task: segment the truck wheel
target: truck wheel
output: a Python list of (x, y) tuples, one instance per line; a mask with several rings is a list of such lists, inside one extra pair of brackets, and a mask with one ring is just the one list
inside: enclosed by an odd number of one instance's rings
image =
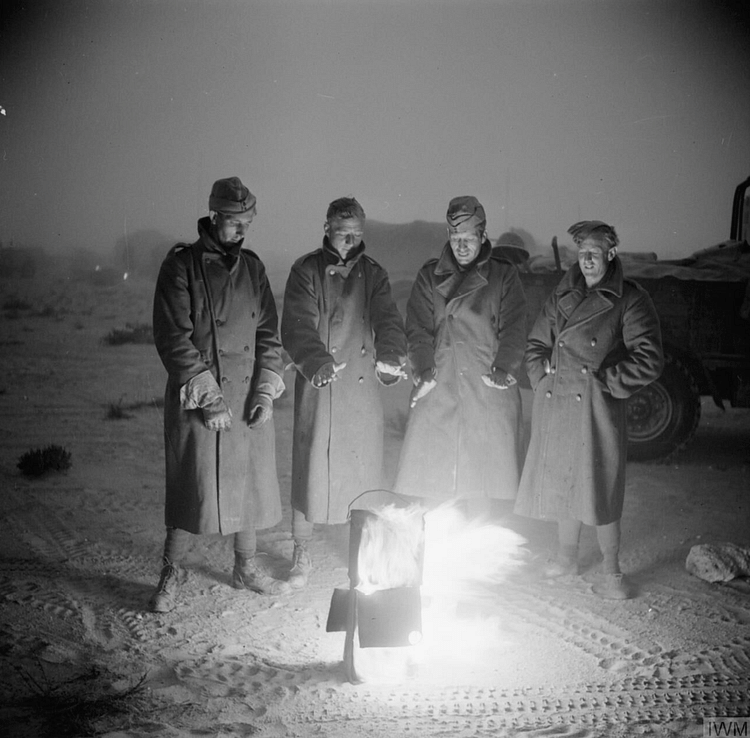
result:
[(700, 396), (697, 384), (689, 370), (677, 359), (665, 354), (665, 365), (661, 377), (628, 399), (627, 411), (628, 459), (639, 461), (663, 459), (684, 448), (694, 435), (698, 426), (701, 411)]

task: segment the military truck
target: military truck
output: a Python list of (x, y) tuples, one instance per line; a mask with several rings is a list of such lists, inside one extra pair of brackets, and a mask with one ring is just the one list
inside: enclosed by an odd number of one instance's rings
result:
[[(729, 240), (680, 260), (659, 261), (654, 254), (621, 254), (625, 274), (643, 286), (651, 295), (660, 319), (665, 356), (665, 368), (660, 378), (628, 400), (628, 457), (634, 460), (667, 460), (687, 445), (697, 430), (701, 413), (701, 396), (709, 396), (723, 410), (727, 402), (732, 407), (750, 407), (750, 247), (748, 243), (748, 223), (750, 216), (750, 181), (749, 177), (735, 189)], [(546, 257), (525, 259), (512, 250), (505, 250), (518, 265), (529, 304), (528, 319), (530, 328), (546, 298), (559, 282), (563, 272), (576, 258), (572, 249), (560, 249), (553, 238), (554, 263)], [(495, 248), (504, 249), (501, 236)]]

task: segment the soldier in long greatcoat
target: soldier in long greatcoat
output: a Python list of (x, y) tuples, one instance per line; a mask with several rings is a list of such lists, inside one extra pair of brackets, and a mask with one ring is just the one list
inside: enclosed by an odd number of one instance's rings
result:
[(198, 240), (191, 244), (178, 244), (168, 254), (161, 267), (155, 291), (153, 321), (156, 348), (168, 373), (165, 395), (164, 426), (166, 469), (166, 496), (165, 519), (167, 530), (161, 579), (149, 605), (154, 611), (165, 612), (174, 608), (180, 580), (179, 565), (189, 544), (190, 534), (234, 534), (235, 562), (232, 585), (265, 594), (280, 594), (289, 589), (287, 583), (272, 578), (255, 558), (255, 530), (274, 526), (281, 518), (280, 494), (276, 469), (273, 400), (283, 392), (283, 364), (275, 303), (262, 262), (254, 252), (243, 248), (244, 236), (256, 213), (256, 199), (237, 177), (216, 181), (209, 199), (210, 215), (198, 220)]
[(517, 383), (525, 344), (525, 296), (516, 268), (506, 260), (494, 256), (486, 232), (485, 210), (475, 197), (465, 196), (452, 199), (447, 214), (449, 240), (438, 258), (431, 259), (419, 271), (408, 302), (406, 325), (412, 374), (415, 386), (394, 489), (401, 494), (442, 501), (461, 498), (470, 500), (470, 509), (486, 510), (491, 500), (514, 500), (520, 478), (522, 431), (521, 400)]
[(573, 265), (547, 300), (529, 335), (524, 361), (534, 393), (531, 437), (515, 509), (516, 514), (558, 522), (559, 548), (557, 558), (543, 572), (548, 579), (577, 573), (578, 540), (582, 523), (595, 526), (604, 561), (604, 578), (595, 584), (594, 591), (606, 598), (623, 599), (633, 596), (634, 589), (619, 567), (620, 527), (624, 498), (627, 443), (626, 415), (628, 397), (659, 377), (664, 363), (658, 318), (648, 293), (635, 282), (624, 277), (617, 251), (618, 238), (613, 227), (599, 221), (582, 221), (569, 229), (578, 248), (578, 263)]
[(402, 367), (406, 359), (406, 342), (402, 319), (392, 297), (387, 272), (365, 252), (364, 234), (365, 212), (355, 198), (341, 198), (329, 204), (321, 247), (297, 260), (292, 267), (285, 290), (281, 327), (282, 344), (296, 366), (292, 474), (292, 530), (295, 546), (289, 583), (296, 588), (305, 586), (312, 565), (308, 548), (315, 523), (333, 524), (346, 522), (351, 502), (362, 493), (382, 487), (383, 455), (383, 414), (379, 384), (395, 384), (404, 374)]

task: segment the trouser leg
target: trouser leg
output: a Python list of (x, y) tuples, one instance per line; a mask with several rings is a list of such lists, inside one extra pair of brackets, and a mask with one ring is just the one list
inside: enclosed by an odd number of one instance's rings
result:
[(250, 558), (254, 556), (256, 552), (257, 538), (255, 528), (242, 531), (239, 531), (234, 534), (234, 549), (235, 553), (245, 557)]
[(294, 547), (292, 559), (292, 566), (289, 573), (288, 582), (292, 588), (297, 589), (306, 586), (312, 567), (312, 561), (307, 547), (313, 536), (314, 524), (306, 519), (303, 513), (293, 508), (292, 523), (292, 534), (294, 542)]
[(186, 554), (190, 544), (191, 534), (187, 531), (174, 527), (166, 527), (166, 536), (164, 548), (163, 559), (163, 564), (178, 564), (182, 561)]
[(582, 526), (581, 521), (572, 518), (558, 521), (558, 533), (559, 559), (565, 563), (574, 563), (577, 561), (580, 533)]
[(621, 532), (620, 520), (609, 524), (596, 526), (597, 539), (603, 556), (603, 568), (605, 574), (617, 574), (621, 573), (619, 563), (619, 555)]
[(293, 509), (292, 516), (292, 537), (296, 543), (305, 544), (311, 540), (313, 535), (314, 525), (312, 522), (308, 521), (301, 511)]

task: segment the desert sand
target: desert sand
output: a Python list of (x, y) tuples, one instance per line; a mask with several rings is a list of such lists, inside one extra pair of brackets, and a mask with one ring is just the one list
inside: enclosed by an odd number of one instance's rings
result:
[[(349, 684), (342, 669), (343, 634), (324, 632), (332, 590), (347, 583), (348, 526), (321, 527), (312, 546), (315, 568), (307, 589), (272, 599), (230, 588), (231, 540), (216, 536), (196, 538), (186, 563), (187, 577), (174, 613), (150, 614), (145, 606), (158, 577), (163, 534), (163, 460), (161, 402), (165, 373), (151, 344), (110, 345), (102, 340), (111, 330), (150, 321), (152, 282), (132, 279), (103, 286), (59, 276), (47, 279), (0, 281), (0, 476), (0, 645), (2, 694), (0, 732), (3, 736), (278, 736), (342, 738), (560, 736), (574, 737), (702, 736), (706, 716), (750, 716), (750, 594), (744, 580), (712, 585), (685, 571), (686, 556), (695, 543), (750, 543), (750, 411), (719, 409), (705, 399), (699, 433), (686, 453), (664, 464), (629, 464), (623, 530), (622, 566), (638, 586), (638, 597), (622, 602), (601, 600), (591, 592), (600, 561), (592, 530), (583, 531), (581, 575), (549, 584), (537, 575), (556, 545), (552, 525), (510, 516), (502, 522), (525, 538), (526, 564), (460, 608), (451, 656), (441, 669), (416, 670), (402, 679)], [(274, 407), (284, 519), (276, 528), (259, 533), (259, 547), (280, 576), (288, 570), (291, 553), (289, 496), (293, 399), (289, 390)], [(16, 467), (22, 453), (54, 443), (71, 452), (71, 469), (31, 479)], [(409, 388), (384, 389), (387, 417), (387, 473), (394, 473)], [(471, 622), (487, 637), (467, 638)], [(523, 393), (527, 420), (531, 393)]]

